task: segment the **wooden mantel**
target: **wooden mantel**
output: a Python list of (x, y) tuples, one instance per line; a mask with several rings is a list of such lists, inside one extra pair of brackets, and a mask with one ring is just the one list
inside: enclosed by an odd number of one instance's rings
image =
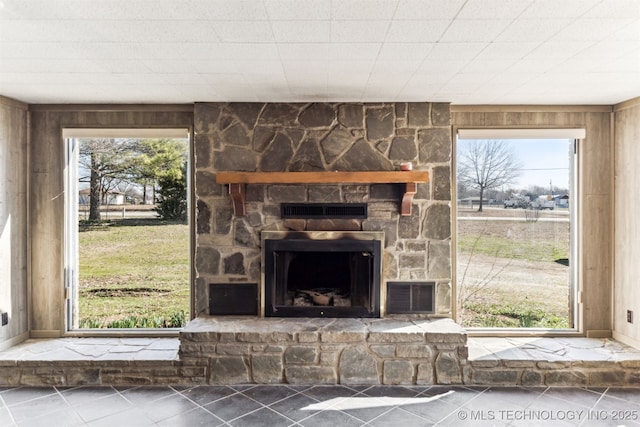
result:
[(402, 216), (411, 216), (411, 207), (413, 198), (417, 190), (417, 183), (424, 183), (429, 181), (429, 175), (427, 171), (358, 171), (354, 172), (338, 171), (323, 171), (321, 172), (217, 172), (216, 177), (217, 184), (229, 184), (229, 192), (232, 198), (235, 215), (242, 216), (246, 215), (245, 202), (245, 184), (365, 184), (398, 183), (405, 184), (405, 191), (402, 199), (400, 212)]

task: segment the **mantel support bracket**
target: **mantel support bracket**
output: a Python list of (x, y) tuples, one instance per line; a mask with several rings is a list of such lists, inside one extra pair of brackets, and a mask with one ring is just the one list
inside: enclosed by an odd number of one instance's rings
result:
[(400, 216), (411, 216), (412, 206), (412, 202), (415, 195), (417, 191), (417, 182), (408, 182), (405, 186), (405, 190), (404, 194), (402, 198), (400, 209)]
[(246, 215), (245, 200), (245, 184), (235, 184), (231, 183), (233, 184), (229, 184), (229, 193), (232, 199), (234, 215), (241, 217)]

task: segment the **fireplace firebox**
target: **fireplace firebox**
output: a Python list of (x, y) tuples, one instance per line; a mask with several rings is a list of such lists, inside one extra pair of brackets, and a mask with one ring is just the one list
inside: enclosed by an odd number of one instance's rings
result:
[(380, 295), (382, 244), (384, 237), (382, 232), (262, 232), (264, 315), (270, 317), (380, 317)]

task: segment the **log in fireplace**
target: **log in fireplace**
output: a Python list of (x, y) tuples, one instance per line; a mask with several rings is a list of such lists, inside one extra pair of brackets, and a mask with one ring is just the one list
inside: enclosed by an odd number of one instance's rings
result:
[(380, 303), (382, 243), (384, 239), (384, 232), (274, 232), (264, 231), (262, 235), (262, 261), (263, 269), (262, 288), (264, 315), (272, 317), (380, 317)]

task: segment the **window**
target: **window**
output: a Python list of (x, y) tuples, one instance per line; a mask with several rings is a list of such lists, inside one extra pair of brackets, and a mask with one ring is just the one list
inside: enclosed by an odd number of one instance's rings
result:
[(501, 130), (489, 129), (478, 132), (459, 132), (456, 149), (456, 265), (457, 319), (466, 328), (538, 328), (560, 330), (577, 329), (576, 233), (577, 183), (575, 178), (578, 141), (570, 136), (582, 136), (580, 130)]
[(65, 281), (67, 289), (66, 309), (67, 329), (140, 328), (180, 327), (188, 321), (190, 300), (190, 279), (189, 174), (189, 138), (187, 130), (139, 129), (65, 129), (66, 164), (65, 183)]

